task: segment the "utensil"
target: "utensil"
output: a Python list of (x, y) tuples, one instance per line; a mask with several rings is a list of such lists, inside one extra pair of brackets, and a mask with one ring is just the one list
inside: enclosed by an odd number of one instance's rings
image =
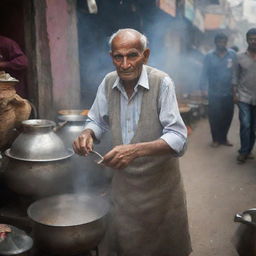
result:
[(101, 164), (104, 160), (103, 156), (101, 154), (94, 150), (90, 151), (90, 154), (91, 152), (94, 156), (94, 160), (97, 164)]

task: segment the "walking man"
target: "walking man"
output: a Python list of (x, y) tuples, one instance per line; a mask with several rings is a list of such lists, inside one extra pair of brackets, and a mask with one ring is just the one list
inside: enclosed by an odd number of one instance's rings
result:
[(236, 73), (235, 71), (233, 82), (235, 86), (236, 95), (236, 99), (239, 109), (240, 131), (240, 141), (241, 145), (239, 150), (239, 154), (237, 158), (238, 163), (243, 164), (247, 159), (252, 158), (251, 154), (255, 141), (255, 131), (256, 99), (256, 28), (252, 28), (247, 32), (246, 37), (248, 45), (247, 51), (240, 54), (239, 53), (236, 68)]
[[(211, 51), (206, 55), (204, 60), (202, 73), (200, 83), (200, 87), (204, 95), (208, 95), (208, 115), (211, 132), (212, 140), (211, 147), (218, 147), (219, 145), (232, 146), (232, 144), (228, 141), (227, 136), (231, 123), (233, 116), (234, 109), (233, 96), (232, 76), (234, 67), (234, 63), (236, 59), (236, 53), (232, 50), (227, 48), (228, 37), (225, 34), (221, 33), (215, 36), (215, 41), (216, 49)], [(208, 90), (206, 89), (208, 84)]]

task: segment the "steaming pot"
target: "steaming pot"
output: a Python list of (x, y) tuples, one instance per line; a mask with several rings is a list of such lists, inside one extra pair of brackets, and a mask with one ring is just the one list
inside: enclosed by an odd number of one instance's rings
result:
[[(82, 157), (75, 154), (71, 160), (73, 168), (73, 172), (74, 176), (73, 178), (75, 190), (79, 192), (84, 191), (84, 188), (91, 186), (96, 186), (103, 183), (108, 183), (109, 179), (112, 175), (111, 170), (98, 165), (91, 161), (90, 157)], [(73, 109), (69, 110), (60, 110), (57, 117), (60, 122), (61, 128), (57, 130), (57, 133), (64, 143), (66, 147), (72, 147), (73, 142), (80, 134), (84, 129), (87, 117), (88, 110), (78, 110)], [(111, 135), (107, 132), (99, 144), (95, 144), (94, 149), (104, 155), (111, 147)], [(64, 123), (66, 125), (61, 125)]]
[(95, 248), (102, 238), (105, 232), (106, 221), (106, 217), (109, 210), (109, 204), (105, 197), (100, 195), (92, 194), (86, 193), (88, 194), (66, 194), (48, 197), (37, 201), (30, 205), (28, 209), (28, 215), (33, 222), (33, 236), (36, 246), (50, 254), (57, 255), (79, 255)]
[(63, 142), (53, 130), (55, 126), (55, 122), (49, 120), (35, 119), (22, 121), (22, 131), (12, 144), (11, 148), (7, 149), (5, 152), (7, 164), (4, 176), (8, 187), (13, 191), (21, 195), (37, 198), (69, 191), (72, 182), (71, 177), (72, 166), (71, 168), (70, 158), (73, 154), (72, 150), (66, 148)]

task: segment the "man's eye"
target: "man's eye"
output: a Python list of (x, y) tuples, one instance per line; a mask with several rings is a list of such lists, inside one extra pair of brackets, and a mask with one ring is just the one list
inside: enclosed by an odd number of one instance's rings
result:
[(121, 55), (116, 55), (115, 54), (114, 59), (118, 61), (122, 60), (123, 56)]
[(138, 57), (138, 53), (130, 53), (129, 55), (128, 53), (128, 58), (133, 58)]

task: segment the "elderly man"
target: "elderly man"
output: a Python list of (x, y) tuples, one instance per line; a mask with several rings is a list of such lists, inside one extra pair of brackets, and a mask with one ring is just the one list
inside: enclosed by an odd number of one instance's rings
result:
[(116, 70), (106, 75), (98, 90), (95, 101), (88, 114), (90, 121), (80, 136), (74, 141), (73, 145), (75, 152), (81, 155), (86, 155), (93, 149), (93, 141), (100, 138), (102, 133), (110, 127), (112, 133), (114, 148), (105, 155), (103, 164), (115, 169), (112, 181), (111, 201), (112, 205), (110, 220), (103, 244), (105, 247), (101, 255), (136, 256), (188, 256), (191, 251), (190, 237), (189, 233), (185, 198), (177, 156), (183, 155), (186, 145), (187, 131), (179, 113), (173, 83), (168, 75), (154, 68), (145, 65), (150, 54), (145, 36), (133, 29), (122, 29), (113, 34), (110, 40), (110, 55)]

